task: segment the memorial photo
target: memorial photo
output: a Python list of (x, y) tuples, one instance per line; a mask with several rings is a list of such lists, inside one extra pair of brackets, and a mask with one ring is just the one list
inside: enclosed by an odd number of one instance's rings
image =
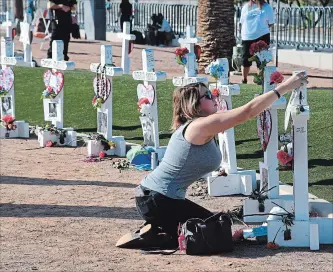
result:
[(13, 114), (12, 103), (12, 97), (10, 96), (6, 96), (1, 98), (1, 108), (2, 116), (7, 115), (11, 115)]
[(259, 162), (260, 174), (260, 190), (267, 190), (268, 188), (268, 169), (267, 165), (261, 162)]
[(149, 146), (153, 146), (155, 145), (154, 140), (153, 120), (153, 119), (150, 118), (146, 116), (141, 116), (140, 119), (142, 127), (144, 142), (145, 145)]
[(107, 113), (103, 112), (98, 112), (97, 115), (98, 119), (97, 117), (97, 132), (105, 135), (107, 132), (107, 124), (108, 120)]
[(49, 103), (49, 117), (52, 118), (56, 118), (57, 116), (57, 103)]

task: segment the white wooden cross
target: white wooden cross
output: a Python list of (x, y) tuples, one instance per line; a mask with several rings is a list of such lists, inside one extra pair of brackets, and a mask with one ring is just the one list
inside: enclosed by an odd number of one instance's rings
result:
[(198, 43), (202, 42), (202, 38), (195, 37), (194, 28), (195, 27), (187, 25), (187, 29), (186, 34), (186, 38), (179, 38), (178, 40), (181, 45), (182, 46), (186, 47), (189, 51), (189, 52), (186, 57), (187, 58), (187, 62), (184, 68), (184, 77), (175, 77), (173, 78), (173, 82), (174, 86), (184, 86), (191, 83), (202, 82), (206, 84), (208, 84), (208, 79), (205, 77), (197, 77), (197, 65), (195, 51), (195, 44)]
[(144, 81), (144, 85), (146, 86), (150, 85), (154, 88), (155, 92), (155, 96), (154, 101), (150, 108), (153, 121), (153, 128), (154, 148), (158, 155), (158, 159), (161, 160), (164, 155), (165, 147), (160, 147), (159, 140), (158, 116), (158, 107), (157, 103), (158, 99), (158, 93), (156, 89), (156, 81), (166, 81), (166, 72), (156, 72), (155, 69), (154, 57), (154, 53), (153, 49), (143, 49), (142, 54), (143, 70), (135, 71), (132, 73), (134, 80), (139, 80)]
[(189, 53), (195, 53), (195, 44), (202, 42), (202, 38), (196, 37), (195, 38), (194, 26), (187, 25), (186, 30), (186, 37), (184, 38), (179, 38), (178, 40), (181, 45), (185, 47), (189, 50)]
[(32, 54), (31, 41), (30, 36), (31, 38), (33, 28), (32, 23), (31, 25), (32, 19), (31, 14), (26, 13), (24, 16), (24, 21), (20, 23), (21, 34), (20, 35), (20, 40), (23, 44), (24, 56), (24, 62), (26, 66), (35, 67), (35, 62), (32, 61)]
[[(309, 207), (308, 184), (308, 128), (307, 124), (310, 116), (310, 110), (307, 101), (307, 87), (305, 85), (293, 91), (290, 100), (288, 104), (287, 113), (291, 115), (293, 127), (293, 160), (294, 168), (293, 179), (294, 213), (295, 217), (293, 221), (293, 225), (289, 227), (291, 234), (291, 240), (285, 240), (283, 232), (277, 231), (286, 227), (283, 223), (281, 217), (270, 216), (267, 221), (268, 225), (268, 241), (275, 239), (276, 243), (284, 247), (309, 247), (313, 250), (319, 250), (319, 243), (328, 244), (333, 244), (332, 227), (333, 218), (329, 218), (323, 214), (319, 214), (319, 217), (315, 217), (309, 218)], [(329, 207), (326, 213), (333, 209), (330, 202)], [(326, 206), (318, 206), (324, 211)], [(294, 74), (300, 72), (295, 70)]]
[[(294, 178), (293, 183), (294, 191), (295, 220), (309, 220), (308, 189), (308, 134), (307, 124), (310, 117), (310, 110), (307, 101), (307, 86), (304, 85), (293, 91), (291, 99), (291, 114), (293, 126), (293, 149), (294, 159), (293, 163), (294, 167)], [(295, 71), (294, 74), (300, 73), (299, 71)]]
[[(63, 128), (64, 124), (64, 86), (55, 99), (43, 99), (44, 111), (44, 117), (46, 121), (51, 121), (54, 126), (58, 128)], [(63, 48), (64, 48), (63, 41), (57, 40), (52, 42), (52, 59), (41, 59), (41, 67), (51, 68), (53, 73), (55, 73), (59, 70), (66, 71), (75, 69), (75, 63), (72, 61), (64, 61)], [(50, 117), (50, 103), (55, 104), (57, 108), (56, 111), (56, 117)], [(52, 81), (51, 84), (55, 84)]]
[[(116, 147), (105, 152), (109, 155), (115, 155), (123, 157), (126, 155), (126, 143), (123, 136), (113, 136), (112, 133), (113, 120), (112, 107), (113, 109), (112, 92), (113, 86), (112, 82), (112, 78), (116, 76), (123, 76), (123, 69), (120, 67), (112, 67), (112, 45), (101, 45), (101, 63), (92, 63), (90, 66), (90, 70), (95, 73), (101, 74), (104, 68), (105, 70), (106, 80), (109, 80), (110, 84), (110, 92), (107, 98), (104, 102), (101, 107), (97, 109), (97, 115), (98, 133), (102, 134), (106, 139), (115, 143)], [(88, 156), (97, 156), (101, 150), (101, 145), (95, 141), (93, 140), (88, 142)], [(101, 129), (100, 125), (103, 118), (106, 119), (106, 128)]]
[[(286, 105), (286, 99), (282, 96), (280, 99), (276, 100), (268, 110), (270, 111), (272, 121), (271, 126), (272, 126), (270, 138), (268, 145), (264, 154), (264, 164), (266, 164), (268, 168), (268, 189), (273, 188), (268, 193), (268, 198), (276, 199), (279, 198), (279, 175), (277, 153), (279, 149), (278, 138), (278, 109), (285, 109)], [(264, 70), (264, 93), (268, 92), (276, 88), (276, 84), (270, 84), (270, 78), (272, 74), (276, 71), (276, 66), (267, 66)]]
[(121, 65), (124, 74), (130, 74), (130, 67), (129, 48), (129, 42), (136, 39), (136, 36), (131, 34), (130, 33), (130, 22), (127, 22), (127, 21), (123, 23), (123, 32), (118, 34), (118, 37), (122, 39), (122, 56)]
[[(234, 128), (231, 128), (218, 134), (220, 147), (222, 158), (221, 166), (229, 176), (217, 176), (213, 174), (212, 176), (208, 177), (208, 186), (209, 194), (215, 196), (238, 194), (250, 195), (252, 193), (252, 189), (256, 183), (256, 174), (255, 170), (238, 170), (237, 165), (235, 141)], [(211, 91), (216, 88), (219, 90), (219, 96), (217, 99), (218, 104), (221, 108), (217, 110), (232, 110), (232, 95), (240, 95), (240, 86), (235, 84), (236, 85), (229, 84), (228, 71), (229, 73), (229, 64), (227, 58), (220, 58), (213, 62), (223, 66), (223, 73), (216, 83), (208, 85)]]
[[(9, 38), (1, 37), (1, 56), (0, 60), (1, 66), (1, 76), (4, 84), (4, 88), (8, 93), (0, 98), (1, 106), (1, 111), (0, 109), (1, 116), (10, 115), (14, 118), (16, 117), (15, 108), (15, 90), (14, 92), (15, 79), (13, 70), (9, 66), (14, 66), (23, 61), (23, 57), (14, 57), (14, 45), (13, 41)], [(29, 138), (29, 124), (24, 121), (15, 121), (17, 129), (9, 133), (9, 137)], [(6, 132), (1, 127), (0, 138), (6, 137)], [(11, 87), (6, 87), (6, 85)]]
[[(279, 175), (277, 153), (279, 149), (278, 138), (278, 109), (284, 109), (286, 105), (286, 99), (282, 96), (280, 99), (276, 100), (268, 110), (270, 112), (271, 120), (271, 133), (269, 142), (264, 153), (264, 163), (260, 162), (259, 165), (261, 182), (259, 190), (269, 191), (262, 194), (268, 197), (264, 202), (264, 211), (259, 211), (259, 204), (257, 200), (249, 199), (244, 200), (243, 207), (244, 215), (255, 214), (257, 216), (248, 216), (244, 217), (245, 222), (263, 222), (267, 220), (267, 215), (259, 215), (269, 213), (271, 209), (275, 207), (275, 203), (283, 207), (289, 211), (292, 211), (293, 203), (292, 197), (284, 196), (280, 196)], [(276, 84), (270, 84), (272, 80), (270, 80), (272, 73), (276, 71), (276, 66), (266, 66), (264, 69), (264, 93), (268, 92), (276, 88)], [(267, 176), (267, 180), (262, 179)]]

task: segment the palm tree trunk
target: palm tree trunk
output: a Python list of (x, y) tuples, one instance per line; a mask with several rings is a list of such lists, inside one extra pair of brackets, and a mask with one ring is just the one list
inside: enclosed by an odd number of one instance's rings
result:
[(203, 38), (203, 42), (201, 45), (201, 54), (199, 64), (199, 72), (203, 72), (203, 69), (212, 61), (218, 58), (228, 58), (230, 64), (231, 62), (233, 46), (235, 46), (234, 27), (234, 0), (198, 0), (198, 15), (197, 36)]

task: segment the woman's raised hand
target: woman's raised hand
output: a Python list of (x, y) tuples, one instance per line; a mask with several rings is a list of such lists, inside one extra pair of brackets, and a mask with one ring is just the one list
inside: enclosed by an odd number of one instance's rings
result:
[(293, 75), (287, 80), (281, 84), (280, 85), (282, 89), (283, 87), (283, 92), (286, 93), (298, 88), (308, 83), (307, 78), (308, 78), (305, 73), (306, 72), (300, 72), (298, 73)]

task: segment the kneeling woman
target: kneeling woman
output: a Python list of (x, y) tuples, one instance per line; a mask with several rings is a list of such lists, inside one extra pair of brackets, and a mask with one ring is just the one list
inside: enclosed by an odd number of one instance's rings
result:
[[(159, 235), (153, 235), (154, 239), (148, 239), (152, 234), (165, 233), (172, 245), (177, 246), (177, 232), (179, 223), (183, 223), (190, 218), (198, 218), (205, 219), (213, 214), (209, 211), (185, 198), (187, 188), (195, 181), (219, 167), (221, 160), (221, 155), (218, 144), (214, 138), (217, 134), (255, 117), (270, 106), (277, 99), (289, 91), (299, 87), (307, 82), (303, 72), (293, 76), (272, 91), (257, 97), (245, 105), (226, 112), (217, 113), (217, 103), (206, 85), (202, 83), (193, 83), (175, 90), (173, 97), (173, 128), (174, 132), (167, 147), (165, 155), (159, 166), (142, 180), (136, 191), (136, 204), (139, 214), (146, 222), (144, 227), (132, 235), (132, 239), (120, 239), (117, 245), (122, 247), (141, 246), (157, 246)], [(134, 243), (140, 241), (142, 243)]]

